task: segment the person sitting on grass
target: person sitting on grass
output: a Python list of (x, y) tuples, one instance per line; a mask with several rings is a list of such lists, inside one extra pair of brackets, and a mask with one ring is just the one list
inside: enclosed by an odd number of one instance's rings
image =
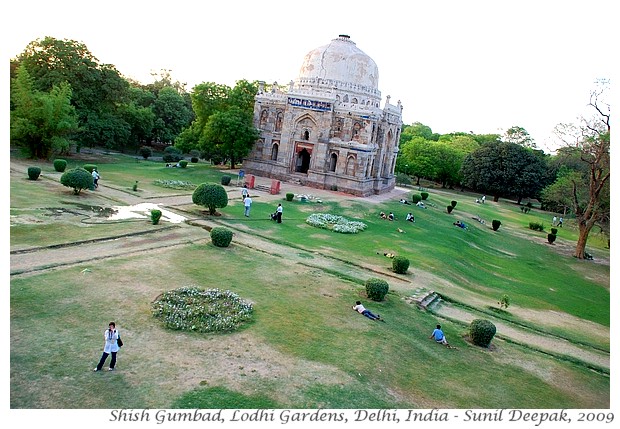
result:
[(387, 217), (385, 213), (384, 212), (380, 212), (380, 214), (379, 214), (382, 219), (387, 219)]
[(395, 220), (394, 219), (394, 215), (391, 211), (388, 216), (388, 220), (391, 221)]
[(371, 319), (372, 320), (381, 321), (385, 321), (378, 314), (376, 315), (374, 314), (363, 306), (360, 301), (356, 301), (356, 305), (352, 307), (353, 309), (354, 310), (367, 317)]
[(429, 338), (435, 339), (434, 340), (438, 343), (446, 346), (449, 348), (451, 347), (448, 343), (446, 338), (441, 328), (441, 324), (440, 326), (439, 323), (433, 331)]
[(414, 216), (413, 216), (411, 212), (409, 212), (406, 217), (406, 221), (415, 222)]

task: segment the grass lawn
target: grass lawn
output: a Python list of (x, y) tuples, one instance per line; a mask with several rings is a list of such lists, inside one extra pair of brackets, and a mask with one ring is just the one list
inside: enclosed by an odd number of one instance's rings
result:
[[(609, 351), (609, 338), (593, 337), (573, 325), (551, 322), (532, 315), (573, 319), (606, 330), (610, 324), (609, 265), (577, 260), (560, 250), (563, 242), (574, 246), (575, 230), (569, 218), (559, 234), (560, 245), (547, 245), (545, 234), (528, 229), (530, 220), (549, 224), (552, 214), (534, 210), (524, 215), (512, 201), (476, 203), (470, 194), (431, 188), (428, 210), (389, 201), (374, 204), (358, 198), (327, 198), (321, 203), (282, 200), (285, 221), (278, 225), (267, 218), (278, 203), (255, 198), (250, 219), (244, 218), (241, 202), (234, 197), (213, 222), (290, 248), (290, 257), (271, 255), (234, 242), (229, 248), (215, 248), (209, 241), (11, 277), (11, 408), (546, 408), (609, 408), (611, 379), (606, 371), (595, 371), (578, 361), (569, 361), (496, 337), (490, 350), (473, 346), (466, 339), (467, 327), (419, 309), (405, 300), (418, 287), (437, 290), (455, 303), (577, 343)], [(106, 222), (102, 219), (84, 220), (85, 206), (106, 208), (119, 203), (88, 191), (77, 197), (56, 182), (58, 176), (49, 163), (42, 165), (43, 178), (35, 182), (11, 179), (11, 251), (116, 236), (154, 228), (146, 222)], [(231, 290), (255, 304), (254, 321), (233, 334), (203, 334), (166, 330), (150, 315), (151, 303), (161, 292), (187, 285)], [(219, 183), (222, 172), (201, 162), (184, 169), (164, 168), (160, 162), (111, 155), (97, 164), (104, 183), (145, 201), (163, 195), (191, 195), (191, 191), (173, 190), (156, 185), (157, 180)], [(368, 270), (392, 266), (384, 251), (410, 258), (410, 269), (381, 303), (364, 298), (364, 279), (380, 275)], [(92, 373), (101, 352), (102, 333), (111, 319), (116, 321), (125, 341), (117, 372)], [(305, 224), (308, 215), (317, 212), (333, 213), (368, 224), (360, 234), (337, 234)], [(301, 255), (310, 263), (315, 254), (345, 262), (346, 272), (322, 269), (300, 262)], [(376, 323), (350, 310), (358, 298), (388, 321)], [(441, 323), (455, 350), (447, 349), (427, 339), (436, 323)], [(598, 258), (609, 258), (606, 241), (593, 239), (588, 250)], [(176, 208), (192, 219), (204, 218), (204, 209), (191, 204)], [(497, 312), (497, 302), (504, 293), (510, 295), (511, 305), (504, 313)], [(395, 212), (396, 222), (379, 219), (378, 211)], [(78, 215), (54, 216), (51, 208), (76, 211)], [(451, 225), (457, 218), (469, 224), (466, 231)], [(416, 223), (404, 222), (407, 211), (415, 212)], [(444, 208), (453, 200), (459, 201), (451, 215)], [(503, 221), (498, 231), (491, 230), (491, 219)], [(487, 222), (483, 225), (470, 218), (478, 214)], [(190, 236), (194, 227), (186, 224), (181, 229)], [(437, 282), (421, 283), (427, 273)], [(237, 197), (238, 188), (231, 186), (228, 194)], [(130, 188), (138, 179), (139, 192)]]

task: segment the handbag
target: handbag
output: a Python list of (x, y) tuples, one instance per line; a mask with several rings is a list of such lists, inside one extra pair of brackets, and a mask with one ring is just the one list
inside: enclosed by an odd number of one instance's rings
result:
[(117, 343), (118, 347), (122, 347), (123, 345), (123, 343), (120, 337), (120, 335), (117, 339)]

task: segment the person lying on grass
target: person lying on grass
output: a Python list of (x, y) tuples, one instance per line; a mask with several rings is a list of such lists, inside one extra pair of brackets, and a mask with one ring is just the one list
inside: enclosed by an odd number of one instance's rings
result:
[(356, 305), (352, 307), (354, 311), (355, 310), (361, 314), (371, 319), (371, 320), (384, 321), (378, 314), (376, 315), (374, 314), (363, 306), (360, 301), (356, 301)]

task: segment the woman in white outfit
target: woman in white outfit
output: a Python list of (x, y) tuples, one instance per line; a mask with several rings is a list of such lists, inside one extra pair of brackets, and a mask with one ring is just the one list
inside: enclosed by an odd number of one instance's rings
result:
[(115, 322), (110, 322), (109, 327), (104, 333), (104, 337), (105, 341), (103, 353), (99, 362), (97, 366), (94, 370), (96, 372), (101, 370), (109, 354), (112, 355), (110, 364), (109, 371), (113, 371), (115, 368), (116, 360), (116, 356), (119, 349), (118, 342), (120, 335), (118, 331), (115, 326)]

